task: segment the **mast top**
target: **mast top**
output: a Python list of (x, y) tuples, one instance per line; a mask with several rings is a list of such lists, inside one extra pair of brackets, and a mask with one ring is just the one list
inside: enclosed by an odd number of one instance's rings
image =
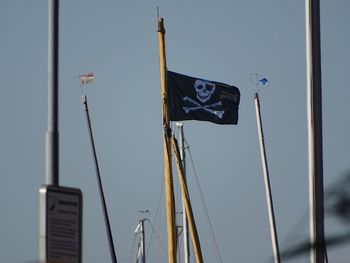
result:
[(165, 33), (164, 22), (164, 18), (159, 16), (159, 9), (157, 6), (157, 21), (158, 27), (157, 31), (163, 33), (163, 34)]

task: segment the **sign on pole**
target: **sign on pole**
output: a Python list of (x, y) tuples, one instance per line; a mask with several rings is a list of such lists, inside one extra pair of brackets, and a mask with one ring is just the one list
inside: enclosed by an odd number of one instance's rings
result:
[(44, 185), (39, 189), (40, 197), (40, 225), (39, 229), (40, 233), (39, 256), (41, 261), (46, 262), (61, 262), (82, 263), (82, 194), (80, 190), (75, 188), (49, 186)]

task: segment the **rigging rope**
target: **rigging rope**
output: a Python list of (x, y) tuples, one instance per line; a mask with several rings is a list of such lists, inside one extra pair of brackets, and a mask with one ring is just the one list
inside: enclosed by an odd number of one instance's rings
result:
[(188, 143), (186, 139), (185, 140), (186, 145), (185, 150), (186, 148), (188, 152), (190, 157), (190, 160), (194, 176), (195, 176), (196, 182), (199, 189), (201, 200), (202, 206), (205, 213), (205, 214), (209, 228), (210, 236), (212, 243), (212, 244), (214, 247), (215, 254), (217, 262), (222, 262), (220, 253), (218, 247), (215, 237), (211, 222), (209, 216), (206, 206), (203, 194), (199, 181), (194, 163), (191, 152), (189, 143)]
[(156, 236), (160, 246), (161, 246), (162, 250), (163, 250), (165, 256), (167, 255), (166, 250), (164, 246), (161, 241), (160, 237), (159, 236), (156, 232), (154, 228), (154, 227), (149, 219), (146, 219), (146, 223), (147, 221), (150, 225), (152, 229), (152, 234), (156, 234), (154, 235)]
[[(164, 181), (162, 175), (161, 178), (161, 190), (157, 206), (155, 216), (153, 222), (157, 222), (157, 219), (159, 214), (160, 208), (162, 206), (160, 206), (163, 194), (164, 188)], [(163, 246), (161, 241), (159, 237), (154, 230), (154, 226), (149, 222), (151, 224), (152, 230), (148, 247), (147, 252), (146, 254), (149, 255), (149, 251), (152, 243), (153, 235), (155, 234), (157, 237), (159, 241), (159, 243), (163, 249), (164, 250), (166, 251)], [(165, 253), (166, 255), (166, 252)]]

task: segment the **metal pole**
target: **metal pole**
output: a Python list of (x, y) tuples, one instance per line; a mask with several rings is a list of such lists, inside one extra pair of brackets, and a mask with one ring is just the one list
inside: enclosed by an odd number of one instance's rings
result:
[(175, 205), (173, 184), (172, 167), (172, 158), (170, 138), (172, 132), (170, 126), (169, 115), (167, 103), (168, 103), (167, 86), (167, 70), (166, 65), (165, 42), (165, 33), (164, 22), (163, 18), (158, 17), (158, 35), (159, 53), (160, 75), (161, 88), (162, 108), (163, 134), (163, 142), (164, 176), (165, 184), (166, 206), (167, 231), (168, 251), (168, 263), (176, 263), (176, 241), (177, 239), (175, 223)]
[(108, 238), (109, 249), (110, 251), (111, 259), (113, 263), (117, 263), (117, 261), (113, 240), (112, 233), (109, 220), (108, 213), (105, 200), (102, 184), (99, 168), (96, 152), (92, 130), (89, 113), (87, 99), (86, 95), (83, 95), (82, 98), (83, 106), (86, 113), (86, 117), (87, 121), (91, 144), (92, 151), (95, 164), (95, 168), (97, 177), (98, 184), (100, 197), (103, 210), (105, 225)]
[(184, 176), (184, 171), (182, 165), (178, 144), (176, 139), (173, 135), (171, 138), (171, 142), (173, 146), (175, 159), (178, 173), (180, 187), (181, 189), (182, 199), (184, 202), (186, 209), (186, 216), (189, 224), (189, 228), (192, 240), (194, 255), (197, 263), (203, 263), (203, 258), (197, 228), (195, 223), (194, 216), (191, 204), (187, 187), (185, 183)]
[(144, 223), (145, 219), (142, 219), (140, 223), (141, 223), (141, 245), (142, 257), (141, 261), (142, 263), (146, 263), (145, 246), (145, 236)]
[(326, 250), (324, 232), (324, 198), (323, 175), (323, 155), (322, 132), (322, 96), (321, 73), (320, 20), (320, 5), (319, 0), (306, 0), (306, 35), (307, 57), (307, 101), (308, 123), (308, 148), (309, 184), (310, 228), (310, 241), (312, 249), (311, 254), (311, 263), (323, 263), (325, 259), (325, 254)]
[(276, 227), (272, 196), (269, 176), (267, 160), (265, 146), (263, 130), (260, 108), (260, 103), (258, 93), (255, 93), (255, 100), (256, 114), (258, 130), (259, 141), (260, 145), (260, 149), (262, 164), (264, 177), (266, 197), (268, 209), (269, 218), (270, 226), (270, 231), (272, 244), (274, 260), (275, 263), (280, 263), (280, 255), (278, 241), (277, 231)]
[(59, 186), (59, 151), (58, 112), (59, 104), (58, 91), (59, 87), (58, 83), (59, 51), (59, 0), (49, 0), (48, 3), (48, 125), (46, 135), (46, 185)]
[[(183, 235), (184, 255), (184, 263), (189, 263), (190, 261), (189, 237), (188, 232), (188, 223), (186, 215), (186, 209), (185, 205), (184, 200), (182, 200), (183, 214)], [(186, 168), (185, 152), (184, 139), (184, 133), (183, 124), (181, 123), (176, 123), (176, 125), (179, 129), (179, 141), (180, 155), (183, 168), (183, 169), (184, 182), (186, 186), (187, 188)]]

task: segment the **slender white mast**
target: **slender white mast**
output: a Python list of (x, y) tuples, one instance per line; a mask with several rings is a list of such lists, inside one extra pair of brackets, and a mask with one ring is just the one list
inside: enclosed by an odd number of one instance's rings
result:
[(145, 250), (145, 238), (144, 221), (147, 219), (143, 218), (145, 219), (141, 219), (139, 224), (140, 228), (140, 243), (138, 252), (137, 261), (138, 262), (142, 263), (146, 263)]
[[(183, 212), (183, 235), (184, 255), (184, 263), (189, 263), (190, 261), (190, 254), (189, 241), (188, 228), (188, 224), (186, 216), (186, 211), (185, 207), (184, 202), (182, 202)], [(180, 155), (182, 163), (184, 170), (184, 177), (185, 183), (187, 186), (186, 173), (186, 167), (185, 154), (184, 137), (183, 124), (181, 123), (176, 123), (176, 127), (180, 128), (179, 129), (179, 141)]]
[(308, 129), (308, 144), (309, 196), (309, 207), (310, 233), (311, 255), (311, 263), (324, 263), (326, 250), (324, 232), (324, 200), (323, 177), (323, 154), (322, 131), (322, 96), (321, 73), (320, 20), (320, 5), (319, 0), (305, 0), (306, 12), (306, 38), (307, 60), (307, 97)]
[(264, 177), (266, 197), (268, 209), (270, 228), (271, 238), (273, 251), (274, 263), (280, 263), (280, 256), (276, 226), (274, 213), (272, 195), (271, 191), (269, 175), (266, 154), (263, 130), (261, 116), (260, 107), (260, 103), (258, 93), (255, 93), (255, 100), (256, 114), (258, 130), (259, 141), (260, 145), (260, 149), (262, 164)]

